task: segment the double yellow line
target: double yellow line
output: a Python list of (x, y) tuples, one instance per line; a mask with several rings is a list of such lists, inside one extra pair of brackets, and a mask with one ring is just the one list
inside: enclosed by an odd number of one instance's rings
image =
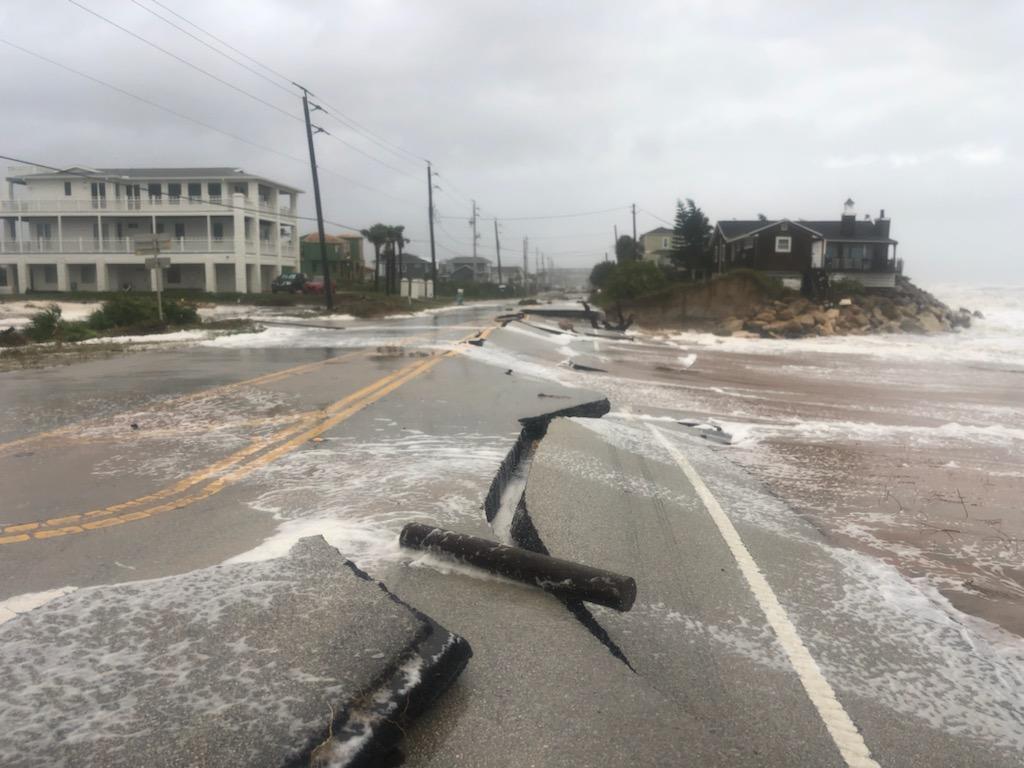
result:
[[(159, 491), (128, 501), (83, 513), (48, 519), (44, 521), (10, 525), (0, 528), (0, 545), (52, 538), (115, 526), (186, 507), (210, 497), (330, 429), (414, 379), (428, 372), (444, 359), (458, 353), (453, 350), (405, 366), (330, 405), (316, 416), (307, 418), (266, 438), (260, 439), (204, 469), (194, 473)], [(207, 481), (211, 481), (189, 495), (179, 495)], [(172, 500), (151, 506), (144, 505), (166, 499)]]

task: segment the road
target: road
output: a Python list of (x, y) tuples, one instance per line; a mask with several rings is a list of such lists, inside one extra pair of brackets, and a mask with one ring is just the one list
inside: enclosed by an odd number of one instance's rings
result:
[[(892, 568), (828, 545), (815, 530), (728, 460), (727, 451), (695, 438), (664, 414), (687, 404), (673, 350), (543, 331), (525, 324), (496, 328), (496, 304), (409, 318), (312, 328), (282, 325), (256, 336), (227, 337), (209, 345), (133, 354), (64, 367), (2, 374), (0, 448), (4, 501), (0, 514), (0, 597), (169, 576), (217, 564), (275, 557), (303, 536), (318, 533), (404, 600), (471, 642), (475, 656), (457, 684), (406, 733), (403, 746), (409, 766), (633, 765), (1018, 766), (1024, 735), (1019, 647), (999, 647), (976, 627), (966, 626)], [(499, 540), (480, 509), (491, 481), (519, 432), (518, 420), (609, 396), (613, 413), (599, 419), (554, 420), (530, 463), (524, 505), (548, 552), (635, 576), (640, 588), (636, 607), (627, 614), (595, 609), (589, 626), (549, 595), (397, 549), (400, 525), (415, 519)], [(573, 371), (559, 364), (570, 355), (604, 360), (608, 373)], [(483, 347), (460, 343), (482, 333)]]

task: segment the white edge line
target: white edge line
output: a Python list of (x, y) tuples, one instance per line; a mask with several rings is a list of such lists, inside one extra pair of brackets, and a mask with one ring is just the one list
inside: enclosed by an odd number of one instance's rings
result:
[(847, 765), (853, 768), (880, 768), (873, 758), (861, 734), (837, 698), (834, 690), (804, 644), (785, 610), (722, 507), (684, 455), (667, 439), (664, 433), (650, 423), (645, 424), (672, 457), (693, 486), (733, 556), (756, 601), (765, 615), (806, 692)]

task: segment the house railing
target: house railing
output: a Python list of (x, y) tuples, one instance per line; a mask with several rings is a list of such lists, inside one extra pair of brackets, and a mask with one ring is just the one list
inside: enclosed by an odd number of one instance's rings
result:
[[(135, 248), (134, 238), (112, 238), (104, 239), (64, 237), (61, 241), (54, 238), (15, 241), (7, 240), (0, 240), (0, 253), (49, 254), (134, 254)], [(162, 253), (230, 253), (234, 251), (234, 239), (211, 239), (202, 238), (168, 238), (169, 242), (162, 249)]]
[[(233, 206), (231, 200), (218, 197), (205, 198), (160, 196), (135, 198), (108, 198), (41, 200), (0, 200), (0, 214), (54, 215), (68, 213), (142, 212), (165, 213), (187, 210), (206, 213), (228, 215)], [(247, 203), (242, 206), (248, 211), (254, 208), (275, 216), (289, 218), (295, 216), (289, 206), (275, 206), (262, 199), (256, 206)]]
[(883, 264), (877, 266), (870, 258), (850, 258), (825, 255), (824, 268), (829, 271), (852, 272), (877, 272), (890, 273), (897, 272), (897, 263), (895, 259), (889, 259)]

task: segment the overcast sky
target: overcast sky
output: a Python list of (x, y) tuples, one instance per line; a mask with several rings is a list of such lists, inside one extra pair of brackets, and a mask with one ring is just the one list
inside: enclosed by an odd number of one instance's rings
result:
[[(312, 91), (382, 139), (433, 163), (439, 174), (436, 205), (443, 218), (438, 234), (438, 259), (469, 252), (469, 197), (477, 199), (483, 217), (545, 216), (617, 209), (598, 215), (501, 223), (503, 258), (520, 264), (524, 235), (562, 266), (590, 266), (612, 248), (612, 227), (631, 232), (629, 205), (636, 202), (641, 233), (672, 219), (676, 198), (692, 196), (711, 218), (837, 218), (846, 197), (854, 198), (859, 215), (886, 209), (909, 274), (925, 282), (1024, 283), (1018, 224), (1024, 202), (1020, 155), (1023, 4), (1016, 2), (803, 3), (742, 1), (596, 2), (363, 1), (161, 0), (163, 5)], [(301, 117), (299, 99), (222, 57), (144, 10), (143, 5), (204, 37), (151, 0), (79, 0), (83, 4), (201, 68), (190, 68), (64, 0), (2, 0), (0, 37), (244, 139), (294, 157), (283, 157), (161, 111), (0, 44), (0, 151), (46, 164), (99, 167), (231, 165), (301, 187), (303, 213), (314, 210), (303, 124), (203, 75), (208, 72)], [(335, 138), (317, 137), (326, 217), (359, 228), (378, 221), (406, 225), (412, 251), (428, 258), (425, 165), (405, 154), (388, 151), (330, 117), (316, 118)], [(481, 254), (494, 254), (494, 224), (481, 220)], [(392, 167), (370, 160), (341, 142), (345, 141)], [(277, 84), (285, 82), (250, 63)]]

